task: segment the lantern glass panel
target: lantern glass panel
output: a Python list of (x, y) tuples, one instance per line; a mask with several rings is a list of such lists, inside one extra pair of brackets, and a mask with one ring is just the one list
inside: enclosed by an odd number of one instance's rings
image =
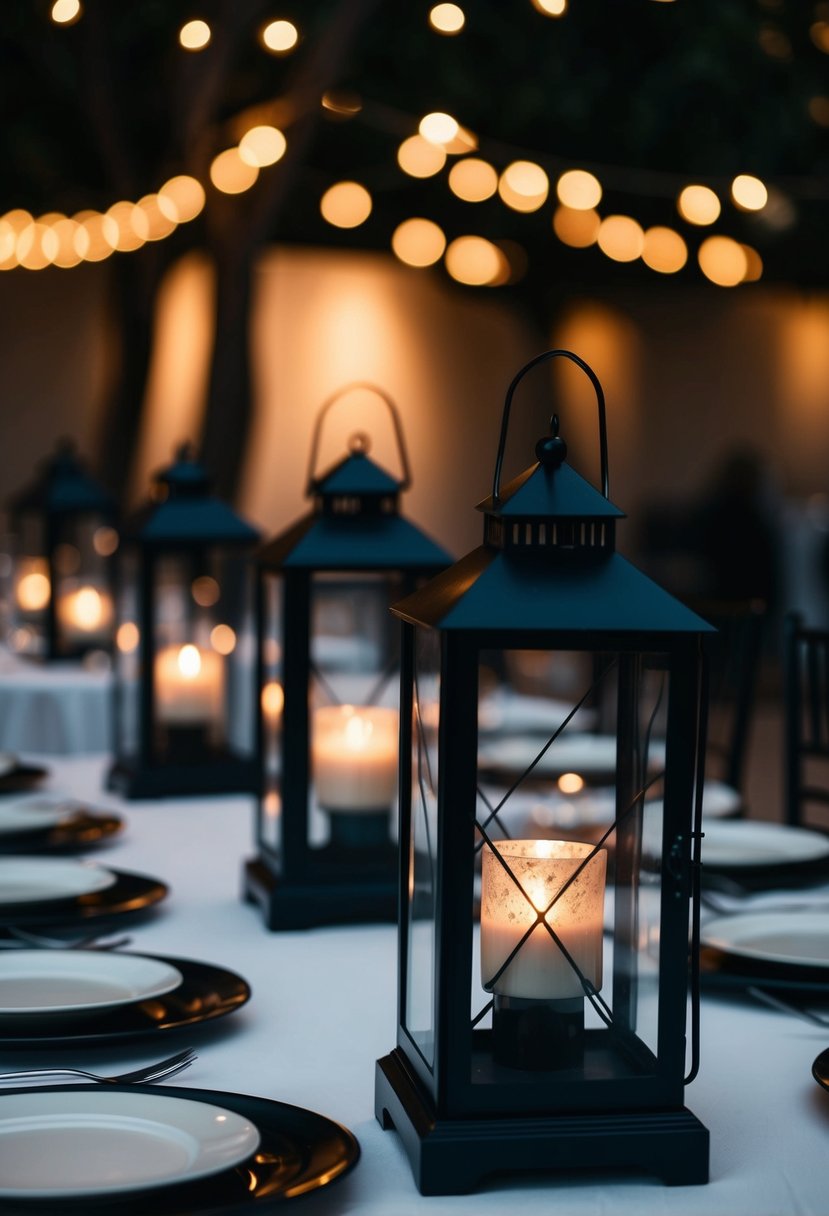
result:
[(415, 633), (415, 648), (412, 717), (411, 794), (408, 860), (408, 906), (404, 911), (406, 952), (404, 1028), (424, 1064), (431, 1070), (434, 1064), (434, 989), (436, 926), (438, 732), (440, 708), (439, 639), (435, 632), (417, 629)]
[[(658, 1072), (661, 881), (666, 708), (670, 694), (666, 658), (660, 655), (506, 650), (480, 652), (474, 895), (470, 1006), (474, 1025), (470, 1080), (476, 1086), (531, 1088), (535, 1100), (539, 1070), (549, 1074), (550, 1082), (574, 1073), (606, 1089), (608, 1083)], [(556, 694), (570, 687), (569, 702)]]
[(284, 625), (284, 583), (281, 577), (267, 572), (262, 581), (263, 601), (262, 685), (260, 691), (262, 743), (263, 788), (259, 808), (259, 826), (258, 837), (263, 850), (269, 855), (272, 864), (277, 865), (280, 856), (283, 796), (282, 783), (283, 712), (284, 704), (283, 651)]
[(115, 613), (108, 571), (108, 560), (118, 543), (117, 533), (95, 513), (68, 517), (61, 521), (59, 538), (53, 553), (58, 647), (61, 653), (69, 654), (95, 647), (110, 647)]
[(114, 663), (115, 671), (115, 706), (116, 754), (122, 756), (137, 756), (140, 750), (141, 672), (141, 647), (139, 595), (139, 560), (136, 551), (127, 548), (120, 559), (117, 598), (118, 625), (115, 635)]
[(390, 838), (397, 800), (399, 714), (399, 642), (389, 606), (402, 590), (398, 577), (360, 571), (315, 573), (311, 578), (309, 687), (308, 691), (310, 770), (308, 820), (309, 846), (332, 842), (348, 846), (381, 844)]

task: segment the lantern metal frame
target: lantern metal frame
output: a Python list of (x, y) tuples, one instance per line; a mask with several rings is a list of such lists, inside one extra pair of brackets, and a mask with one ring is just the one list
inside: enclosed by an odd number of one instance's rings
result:
[[(120, 607), (126, 577), (124, 564), (132, 554), (137, 560), (137, 613), (139, 660), (138, 748), (136, 753), (118, 754), (126, 693), (117, 676), (113, 693), (116, 758), (107, 778), (108, 787), (131, 799), (139, 799), (202, 794), (255, 793), (259, 785), (255, 740), (252, 736), (249, 756), (233, 754), (229, 749), (198, 745), (184, 763), (179, 756), (165, 759), (156, 746), (155, 733), (159, 721), (155, 678), (157, 648), (155, 606), (160, 565), (166, 557), (183, 562), (211, 555), (233, 556), (242, 566), (245, 577), (252, 577), (252, 555), (260, 533), (210, 492), (208, 474), (195, 459), (190, 444), (180, 445), (173, 464), (156, 475), (156, 495), (138, 512), (125, 532), (116, 573), (116, 598)], [(251, 586), (250, 602), (251, 622), (255, 628), (255, 602)]]
[[(267, 544), (258, 553), (259, 689), (265, 683), (266, 583), (281, 578), (283, 589), (281, 636), (283, 693), (280, 759), (280, 840), (278, 849), (266, 841), (265, 793), (266, 729), (261, 706), (258, 718), (258, 750), (261, 780), (256, 826), (257, 855), (245, 864), (244, 898), (261, 906), (268, 929), (287, 930), (330, 924), (396, 920), (398, 907), (397, 848), (385, 829), (385, 839), (347, 842), (333, 839), (324, 845), (311, 845), (309, 795), (312, 783), (310, 681), (316, 669), (312, 658), (311, 616), (313, 579), (318, 575), (395, 578), (405, 594), (449, 564), (452, 558), (445, 550), (399, 512), (399, 495), (411, 486), (410, 466), (399, 412), (389, 394), (372, 383), (357, 381), (338, 389), (320, 407), (312, 437), (305, 494), (314, 501), (311, 511)], [(379, 396), (390, 416), (403, 477), (395, 478), (368, 457), (369, 443), (362, 432), (353, 438), (348, 454), (320, 475), (316, 471), (323, 424), (333, 405), (356, 389)], [(381, 683), (395, 679), (399, 660), (396, 654)]]
[[(397, 1129), (422, 1193), (465, 1193), (491, 1173), (527, 1170), (644, 1170), (671, 1184), (702, 1184), (708, 1177), (708, 1131), (684, 1105), (684, 1086), (696, 1076), (699, 1060), (699, 851), (707, 693), (705, 644), (710, 627), (615, 553), (615, 521), (622, 513), (609, 502), (604, 394), (593, 370), (571, 351), (544, 352), (521, 369), (507, 392), (492, 494), (484, 503), (484, 544), (392, 610), (402, 620), (400, 828), (400, 900), (397, 1047), (377, 1062), (375, 1112), (382, 1127)], [(491, 848), (491, 829), (477, 817), (479, 661), (482, 651), (514, 649), (615, 654), (617, 675), (616, 815), (596, 849), (615, 831), (614, 962), (612, 1010), (582, 982), (606, 1029), (583, 1031), (586, 1067), (542, 1068), (530, 1074), (493, 1062), (493, 1030), (478, 1027), (493, 1002), (471, 1017), (475, 837)], [(413, 718), (418, 630), (439, 648), (440, 699), (435, 842), (429, 851), (432, 880), (431, 1056), (425, 1055), (408, 1025), (410, 927), (414, 922), (415, 814), (412, 778), (414, 743), (420, 723)], [(598, 400), (602, 494), (567, 466), (555, 416), (548, 436), (536, 446), (539, 462), (500, 491), (500, 478), (512, 397), (519, 382), (537, 363), (558, 357), (570, 359), (589, 376)], [(659, 910), (658, 1046), (653, 1053), (635, 1034), (635, 978), (623, 970), (636, 951), (637, 889), (644, 793), (658, 778), (664, 782)], [(646, 656), (658, 654), (669, 676), (665, 772), (648, 779), (640, 749), (638, 681)], [(691, 985), (691, 1061), (686, 1075), (686, 1010)], [(544, 747), (534, 765), (596, 686), (577, 702)], [(597, 1065), (598, 1034), (618, 1052)], [(502, 966), (505, 970), (531, 929)]]
[[(40, 521), (44, 550), (42, 557), (48, 567), (49, 597), (44, 607), (44, 653), (37, 656), (50, 662), (80, 658), (92, 651), (110, 651), (114, 625), (109, 628), (109, 640), (105, 643), (98, 638), (68, 644), (60, 618), (58, 590), (63, 577), (56, 560), (56, 551), (67, 538), (68, 530), (86, 518), (94, 518), (102, 526), (117, 528), (118, 516), (115, 501), (91, 476), (76, 455), (74, 443), (64, 438), (58, 443), (55, 455), (43, 462), (39, 474), (32, 483), (10, 499), (7, 504), (15, 548), (14, 565), (19, 560), (17, 531), (22, 518), (28, 515)], [(113, 564), (109, 557), (103, 557), (97, 578), (112, 603), (114, 583)]]

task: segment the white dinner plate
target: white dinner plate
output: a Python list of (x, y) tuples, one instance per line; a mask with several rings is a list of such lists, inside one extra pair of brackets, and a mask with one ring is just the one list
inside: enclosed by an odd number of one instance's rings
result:
[[(614, 772), (616, 763), (616, 736), (565, 731), (546, 751), (533, 770), (533, 776), (573, 772), (586, 777)], [(489, 768), (518, 773), (523, 772), (538, 755), (544, 741), (537, 736), (514, 736), (482, 741), (479, 751), (479, 765)], [(663, 763), (664, 758), (664, 741), (653, 740), (650, 748), (651, 764)]]
[(806, 863), (829, 857), (829, 836), (807, 829), (747, 820), (713, 822), (706, 825), (702, 846), (702, 863), (719, 868), (738, 868)]
[(771, 963), (791, 964), (812, 967), (829, 968), (829, 919), (824, 911), (781, 909), (760, 912), (737, 913), (711, 920), (702, 926), (701, 933), (703, 945), (717, 948), (730, 954)]
[(16, 798), (7, 798), (0, 800), (0, 836), (7, 834), (17, 834), (52, 827), (69, 819), (79, 811), (78, 804), (63, 798), (34, 794)]
[(234, 1166), (255, 1152), (260, 1142), (259, 1132), (251, 1122), (231, 1110), (184, 1098), (137, 1092), (114, 1092), (103, 1089), (40, 1091), (4, 1094), (0, 1106), (0, 1197), (53, 1199), (125, 1193), (202, 1178)]
[(77, 950), (42, 950), (10, 950), (0, 953), (0, 1016), (3, 1020), (33, 1015), (80, 1014), (99, 1011), (160, 996), (177, 988), (182, 982), (182, 975), (176, 968), (160, 960), (137, 955)]
[(57, 858), (20, 857), (0, 857), (0, 906), (14, 904), (70, 899), (107, 889), (115, 884), (116, 879), (113, 873), (103, 868), (82, 862)]

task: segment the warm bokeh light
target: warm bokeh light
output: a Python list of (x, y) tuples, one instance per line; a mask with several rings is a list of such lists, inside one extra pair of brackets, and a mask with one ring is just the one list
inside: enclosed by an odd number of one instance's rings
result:
[(332, 186), (324, 194), (320, 202), (320, 209), (324, 219), (332, 225), (343, 228), (354, 228), (365, 222), (372, 210), (372, 199), (367, 189), (359, 183), (352, 181), (343, 181)]
[(225, 624), (217, 624), (212, 630), (210, 634), (210, 639), (213, 649), (219, 654), (223, 656), (229, 656), (235, 649), (237, 640), (235, 631), (229, 626)]
[(572, 794), (581, 791), (584, 787), (585, 783), (583, 778), (578, 774), (574, 772), (562, 773), (557, 782), (558, 789), (565, 794)]
[(140, 638), (139, 630), (136, 624), (132, 622), (125, 622), (118, 627), (116, 634), (116, 644), (118, 649), (123, 653), (130, 653), (136, 650), (138, 646)]
[(829, 97), (822, 95), (815, 95), (808, 101), (808, 111), (811, 118), (817, 125), (824, 127), (829, 127)]
[(512, 209), (522, 212), (531, 212), (539, 209), (546, 201), (549, 191), (549, 180), (545, 171), (536, 163), (528, 161), (514, 161), (504, 170), (499, 179), (498, 192), (502, 200)]
[(702, 243), (698, 252), (698, 262), (703, 273), (711, 282), (724, 287), (733, 287), (744, 280), (748, 269), (748, 260), (742, 245), (727, 236), (711, 236)]
[(117, 550), (119, 543), (119, 535), (116, 529), (109, 526), (101, 526), (94, 532), (92, 540), (94, 550), (100, 556), (106, 557), (110, 556)]
[(721, 208), (719, 199), (714, 191), (705, 185), (692, 184), (683, 189), (677, 199), (677, 205), (680, 215), (690, 223), (700, 226), (710, 225), (716, 221), (720, 214)]
[(329, 90), (322, 94), (321, 103), (323, 108), (331, 115), (343, 119), (351, 118), (362, 110), (362, 100), (357, 93), (347, 90)]
[(76, 22), (81, 16), (81, 5), (79, 0), (56, 0), (52, 6), (50, 15), (53, 22), (62, 25), (70, 25)]
[(760, 179), (748, 174), (742, 174), (735, 177), (731, 186), (731, 195), (735, 204), (743, 210), (752, 211), (758, 211), (765, 207), (768, 200), (768, 192), (766, 187)]
[(161, 188), (158, 193), (159, 204), (169, 216), (179, 223), (187, 222), (195, 218), (203, 210), (205, 203), (205, 190), (198, 180), (188, 175), (179, 175), (168, 180)]
[(393, 251), (399, 260), (410, 266), (423, 267), (432, 265), (440, 259), (446, 247), (446, 241), (443, 231), (436, 223), (424, 218), (412, 218), (400, 224), (394, 231), (391, 242)]
[(195, 579), (191, 586), (191, 593), (195, 603), (202, 607), (210, 607), (216, 604), (220, 597), (220, 590), (218, 582), (210, 576), (200, 576)]
[(195, 51), (203, 49), (209, 44), (211, 37), (211, 31), (209, 25), (203, 20), (195, 19), (184, 24), (179, 32), (179, 42), (184, 49)]
[(559, 178), (556, 187), (557, 196), (563, 205), (576, 210), (590, 210), (595, 208), (602, 199), (602, 188), (600, 183), (594, 175), (586, 171), (578, 169), (565, 171)]
[(553, 228), (558, 238), (564, 243), (575, 248), (586, 248), (596, 243), (601, 222), (600, 215), (594, 210), (577, 210), (564, 206), (559, 206), (553, 216)]
[(473, 157), (467, 157), (453, 164), (448, 176), (448, 182), (451, 190), (459, 198), (468, 202), (481, 202), (493, 196), (498, 188), (498, 175), (494, 167), (484, 160)]
[(433, 143), (425, 139), (419, 134), (415, 134), (403, 141), (398, 149), (397, 158), (400, 168), (408, 175), (419, 178), (425, 178), (433, 175), (442, 169), (446, 161), (446, 151), (441, 145)]
[(503, 253), (490, 241), (478, 236), (468, 235), (457, 238), (450, 243), (445, 253), (445, 263), (447, 271), (454, 280), (467, 285), (476, 286), (492, 285), (503, 276), (505, 259)]
[(598, 232), (597, 242), (601, 250), (613, 260), (623, 262), (635, 261), (642, 254), (644, 243), (644, 234), (642, 228), (633, 218), (623, 215), (611, 215), (602, 220)]
[(192, 679), (199, 675), (202, 667), (202, 659), (200, 651), (194, 644), (188, 643), (181, 647), (177, 656), (177, 665), (181, 675), (188, 679)]
[(457, 120), (447, 113), (441, 112), (431, 112), (422, 118), (419, 125), (419, 131), (423, 138), (432, 143), (446, 145), (457, 137), (460, 129)]
[(75, 250), (83, 260), (91, 262), (101, 261), (110, 256), (117, 244), (119, 233), (118, 225), (112, 217), (90, 212), (80, 212), (74, 218), (79, 225), (75, 233), (74, 240)]
[(284, 54), (290, 52), (297, 44), (299, 37), (298, 29), (292, 22), (285, 20), (276, 20), (265, 26), (261, 33), (261, 41), (266, 49), (276, 54)]
[(16, 263), (16, 257), (15, 253), (16, 245), (16, 235), (14, 230), (8, 222), (4, 219), (0, 219), (0, 266), (6, 262), (12, 260)]
[(460, 32), (465, 24), (465, 15), (463, 11), (456, 3), (439, 3), (432, 8), (429, 13), (429, 23), (436, 32), (447, 35), (454, 35)]
[(23, 611), (34, 612), (43, 610), (49, 602), (51, 590), (50, 581), (47, 575), (38, 569), (22, 576), (17, 584), (16, 597), (18, 605)]
[(645, 231), (642, 255), (642, 259), (649, 268), (660, 273), (670, 274), (678, 272), (687, 262), (688, 253), (686, 244), (682, 237), (671, 228), (656, 226)]
[(240, 141), (239, 146), (239, 153), (242, 159), (249, 164), (259, 168), (269, 166), (279, 161), (285, 153), (287, 143), (284, 134), (277, 128), (266, 124), (254, 127), (247, 131)]
[(477, 150), (478, 146), (478, 140), (476, 135), (472, 131), (465, 127), (459, 124), (457, 134), (450, 140), (446, 141), (443, 145), (445, 151), (449, 154), (457, 156), (464, 156)]
[(829, 53), (829, 22), (824, 20), (820, 20), (813, 23), (809, 29), (809, 35), (814, 45), (820, 50), (825, 53)]
[(743, 243), (741, 246), (746, 258), (746, 271), (743, 280), (745, 282), (752, 282), (759, 281), (763, 273), (763, 262), (758, 252), (752, 247)]
[(136, 206), (137, 211), (143, 215), (147, 224), (147, 232), (146, 239), (150, 241), (160, 240), (171, 234), (177, 226), (176, 221), (171, 215), (172, 209), (166, 200), (162, 201), (157, 194), (149, 194), (140, 199)]
[(18, 234), (16, 242), (16, 256), (20, 266), (30, 270), (39, 270), (44, 268), (48, 265), (50, 260), (43, 248), (43, 239), (48, 230), (40, 222), (33, 222), (27, 226)]
[(556, 17), (562, 16), (567, 11), (567, 0), (532, 0), (532, 4), (538, 11), (547, 16)]
[(233, 147), (224, 151), (214, 158), (210, 167), (210, 177), (213, 184), (219, 191), (229, 194), (241, 193), (252, 187), (257, 180), (259, 172), (258, 168), (245, 162), (240, 155), (238, 148)]
[(135, 209), (135, 204), (127, 201), (119, 201), (111, 206), (105, 214), (117, 225), (117, 234), (114, 248), (121, 252), (129, 252), (140, 248), (146, 240), (146, 235), (139, 235), (133, 223), (133, 216)]
[(284, 691), (279, 681), (273, 680), (263, 686), (261, 692), (261, 707), (263, 714), (273, 722), (277, 721), (281, 715), (284, 704)]

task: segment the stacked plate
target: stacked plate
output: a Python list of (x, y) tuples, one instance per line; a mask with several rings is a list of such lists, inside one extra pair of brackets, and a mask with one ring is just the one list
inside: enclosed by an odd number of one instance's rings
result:
[(143, 911), (163, 899), (167, 892), (166, 885), (153, 878), (105, 868), (89, 863), (68, 859), (22, 855), (0, 857), (0, 928), (17, 927), (36, 924), (71, 925), (90, 918), (116, 916)]
[(121, 817), (113, 813), (92, 811), (75, 800), (48, 794), (29, 794), (17, 796), (8, 795), (0, 799), (0, 853), (64, 850), (86, 848), (111, 837), (121, 830), (123, 823)]

